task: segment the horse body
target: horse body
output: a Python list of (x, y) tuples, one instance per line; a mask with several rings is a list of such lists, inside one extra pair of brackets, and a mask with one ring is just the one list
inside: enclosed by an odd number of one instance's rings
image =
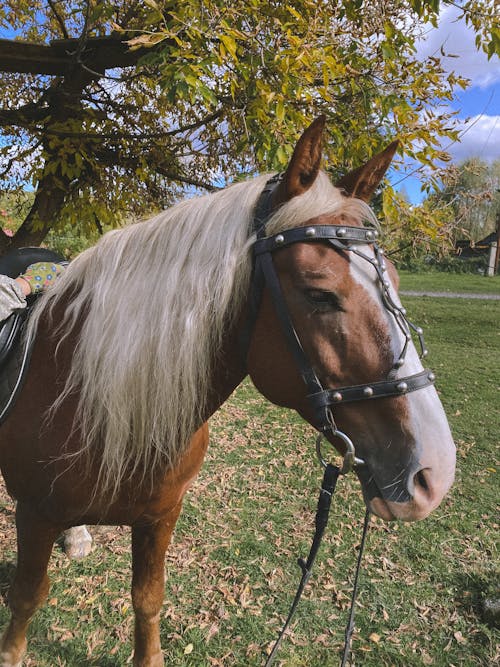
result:
[[(246, 350), (241, 343), (249, 318), (248, 286), (251, 270), (248, 227), (264, 178), (203, 199), (211, 211), (211, 226), (199, 224), (179, 255), (174, 246), (184, 244), (188, 222), (195, 224), (205, 205), (186, 203), (174, 208), (173, 223), (163, 230), (163, 217), (113, 234), (73, 263), (48, 300), (50, 306), (39, 310), (31, 369), (21, 396), (0, 433), (0, 464), (9, 492), (17, 499), (18, 565), (10, 596), (12, 618), (1, 645), (0, 666), (13, 667), (21, 664), (29, 620), (48, 592), (47, 564), (53, 542), (62, 530), (85, 523), (132, 525), (132, 597), (135, 614), (134, 666), (143, 667), (163, 666), (158, 623), (164, 588), (164, 557), (185, 493), (202, 464), (208, 442), (207, 418), (223, 403), (248, 372), (261, 393), (275, 403), (295, 409), (316, 428), (318, 423), (267, 289), (263, 293)], [(422, 368), (414, 349), (394, 327), (367, 264), (329, 243), (299, 243), (275, 251), (274, 261), (286, 304), (312, 368), (327, 388), (377, 381), (387, 376), (406, 342), (408, 350), (398, 374)], [(360, 407), (356, 403), (337, 407), (335, 421), (353, 437), (365, 463), (358, 472), (367, 504), (382, 518), (421, 519), (439, 504), (453, 480), (454, 446), (435, 389), (428, 387), (412, 394), (383, 398)], [(269, 222), (269, 233), (302, 225), (361, 224), (368, 207), (340, 194), (319, 171), (323, 122), (320, 118), (301, 137), (285, 177), (273, 195), (273, 215)], [(383, 176), (395, 147), (341, 181), (344, 190), (366, 200)], [(148, 290), (129, 282), (145, 279), (147, 264), (141, 264), (141, 249), (157, 269), (151, 278), (148, 310)], [(160, 299), (166, 288), (172, 291), (167, 309)], [(174, 370), (169, 382), (163, 367), (166, 359)], [(53, 324), (63, 326), (57, 339), (52, 332)], [(201, 366), (197, 349), (210, 360)], [(149, 243), (147, 251), (138, 241)]]

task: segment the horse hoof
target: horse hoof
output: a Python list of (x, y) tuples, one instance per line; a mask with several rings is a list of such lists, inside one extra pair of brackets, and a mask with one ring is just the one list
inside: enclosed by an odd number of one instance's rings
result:
[(12, 662), (12, 656), (7, 652), (4, 652), (0, 653), (0, 667), (22, 667), (22, 660), (21, 660), (17, 662)]
[(74, 560), (83, 558), (90, 553), (92, 546), (92, 538), (85, 526), (78, 526), (65, 531), (64, 538), (64, 551), (68, 558)]

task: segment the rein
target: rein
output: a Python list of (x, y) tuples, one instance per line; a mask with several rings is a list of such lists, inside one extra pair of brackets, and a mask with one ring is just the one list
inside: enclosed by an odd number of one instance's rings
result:
[[(273, 196), (284, 174), (277, 174), (268, 180), (256, 204), (252, 232), (257, 236), (252, 250), (254, 260), (247, 322), (242, 333), (240, 343), (245, 360), (265, 287), (268, 290), (289, 349), (306, 387), (308, 401), (314, 412), (318, 434), (316, 446), (317, 456), (325, 471), (319, 497), (315, 521), (315, 533), (307, 560), (300, 558), (298, 563), (302, 571), (302, 576), (286, 621), (264, 666), (271, 666), (296, 609), (303, 591), (311, 575), (312, 568), (327, 524), (331, 501), (339, 475), (348, 473), (356, 466), (364, 465), (364, 461), (356, 457), (354, 444), (349, 436), (337, 429), (331, 409), (336, 405), (352, 402), (399, 396), (430, 386), (435, 382), (435, 374), (429, 369), (397, 379), (397, 370), (403, 366), (413, 331), (418, 336), (422, 358), (427, 356), (422, 329), (407, 319), (405, 309), (394, 301), (390, 292), (390, 284), (387, 277), (383, 250), (377, 244), (378, 233), (376, 229), (341, 225), (320, 225), (289, 229), (271, 236), (266, 236), (266, 224), (273, 212)], [(298, 242), (329, 242), (337, 251), (351, 252), (371, 264), (375, 270), (384, 307), (392, 315), (404, 338), (402, 350), (385, 379), (371, 383), (326, 389), (322, 385), (308, 359), (292, 321), (273, 262), (273, 251)], [(360, 567), (370, 516), (367, 510), (356, 569), (348, 624), (345, 633), (344, 649), (341, 667), (346, 666), (350, 650), (350, 642), (354, 627), (353, 619)], [(322, 441), (327, 433), (343, 442), (345, 450), (342, 466), (338, 467), (327, 462), (322, 453)], [(359, 249), (363, 244), (373, 247), (374, 257), (369, 256)]]

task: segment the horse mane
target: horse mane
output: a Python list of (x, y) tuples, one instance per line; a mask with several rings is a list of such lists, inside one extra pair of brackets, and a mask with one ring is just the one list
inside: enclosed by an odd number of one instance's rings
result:
[[(81, 430), (82, 451), (92, 452), (93, 444), (99, 441), (103, 458), (96, 486), (115, 497), (123, 478), (142, 470), (147, 477), (160, 463), (163, 469), (174, 467), (185, 450), (194, 431), (203, 421), (213, 367), (225, 332), (240, 311), (247, 294), (251, 271), (251, 221), (256, 203), (268, 176), (262, 176), (246, 182), (238, 183), (218, 192), (182, 202), (148, 220), (109, 232), (93, 247), (80, 254), (35, 308), (27, 336), (33, 335), (42, 316), (50, 316), (56, 306), (65, 304), (65, 314), (58, 331), (63, 337), (81, 325), (65, 387), (51, 409), (56, 411), (66, 397), (76, 392), (80, 397), (73, 428)], [(361, 220), (374, 217), (369, 208), (361, 201), (344, 197), (322, 171), (309, 191), (280, 207), (267, 225), (270, 234), (300, 225), (320, 214), (336, 213)]]

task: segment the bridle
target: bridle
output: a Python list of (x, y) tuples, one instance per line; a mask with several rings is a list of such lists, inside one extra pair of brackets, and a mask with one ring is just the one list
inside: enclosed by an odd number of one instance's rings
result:
[[(308, 400), (315, 418), (315, 426), (319, 432), (316, 445), (317, 457), (325, 470), (316, 512), (314, 537), (308, 557), (297, 561), (303, 573), (287, 618), (264, 667), (272, 667), (282, 640), (293, 617), (305, 586), (311, 575), (312, 568), (327, 524), (331, 501), (339, 475), (346, 474), (357, 465), (364, 465), (364, 461), (356, 457), (353, 441), (336, 426), (333, 415), (334, 406), (360, 401), (374, 400), (384, 397), (397, 397), (433, 385), (435, 378), (434, 373), (429, 369), (403, 377), (395, 377), (404, 363), (413, 332), (418, 336), (422, 359), (427, 355), (422, 329), (407, 319), (405, 309), (397, 304), (391, 296), (383, 251), (377, 244), (378, 233), (376, 229), (343, 225), (323, 225), (294, 228), (266, 237), (266, 224), (273, 214), (273, 196), (284, 175), (278, 173), (267, 181), (256, 205), (251, 231), (256, 237), (253, 247), (253, 267), (247, 320), (242, 332), (240, 343), (245, 361), (265, 287), (269, 292), (273, 306), (294, 361), (306, 386)], [(325, 389), (311, 366), (292, 321), (273, 262), (273, 252), (298, 242), (326, 242), (340, 252), (350, 252), (368, 262), (375, 270), (383, 305), (392, 316), (403, 335), (404, 341), (401, 351), (385, 379), (371, 383)], [(356, 567), (349, 619), (346, 629), (341, 667), (347, 664), (354, 625), (353, 618), (362, 555), (370, 517), (367, 509)], [(326, 433), (332, 438), (339, 438), (344, 444), (345, 450), (342, 467), (335, 466), (325, 460), (321, 448)], [(364, 244), (373, 248), (373, 258), (360, 249)]]
[[(354, 446), (350, 438), (336, 427), (332, 410), (336, 406), (357, 401), (375, 400), (380, 398), (401, 396), (434, 384), (435, 374), (429, 368), (412, 375), (396, 378), (398, 370), (404, 363), (408, 347), (414, 331), (419, 340), (422, 359), (427, 355), (422, 329), (407, 319), (405, 310), (394, 301), (390, 292), (383, 251), (377, 244), (378, 233), (376, 229), (343, 225), (322, 225), (294, 228), (266, 237), (266, 224), (273, 212), (273, 196), (282, 179), (283, 174), (277, 174), (267, 181), (257, 203), (251, 231), (257, 235), (253, 248), (253, 267), (248, 318), (242, 337), (243, 350), (247, 351), (265, 286), (269, 291), (273, 305), (294, 360), (307, 389), (307, 398), (315, 416), (315, 426), (321, 434), (328, 434), (343, 441), (346, 449), (341, 474), (364, 462), (355, 457)], [(384, 307), (394, 318), (404, 337), (404, 346), (385, 379), (371, 383), (326, 389), (322, 385), (306, 356), (299, 337), (293, 325), (273, 262), (273, 252), (295, 243), (327, 242), (337, 250), (355, 254), (374, 267)], [(358, 248), (363, 245), (370, 245), (374, 251), (374, 257), (370, 257)], [(321, 462), (325, 465), (321, 450), (321, 437), (317, 444), (317, 452)]]

